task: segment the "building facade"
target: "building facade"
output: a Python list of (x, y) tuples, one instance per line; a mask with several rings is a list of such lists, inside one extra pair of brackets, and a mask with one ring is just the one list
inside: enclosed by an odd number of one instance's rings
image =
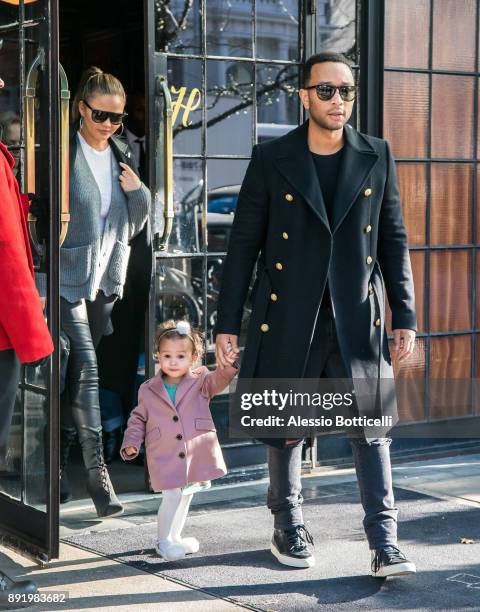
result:
[[(5, 469), (0, 476), (0, 521), (4, 539), (46, 561), (58, 554), (58, 435), (60, 420), (60, 348), (58, 290), (62, 232), (68, 231), (68, 194), (65, 190), (69, 127), (69, 105), (84, 68), (95, 64), (119, 77), (127, 90), (127, 112), (144, 112), (148, 182), (153, 194), (154, 271), (144, 337), (138, 354), (139, 376), (154, 374), (151, 339), (157, 322), (170, 318), (186, 318), (205, 332), (207, 366), (215, 364), (213, 330), (223, 261), (240, 185), (254, 144), (282, 135), (304, 120), (298, 97), (300, 64), (310, 54), (327, 49), (343, 52), (352, 60), (360, 88), (352, 123), (362, 131), (389, 139), (395, 154), (415, 280), (419, 326), (415, 355), (396, 373), (405, 386), (400, 403), (403, 436), (441, 439), (474, 437), (477, 409), (475, 381), (479, 367), (479, 309), (476, 298), (480, 240), (479, 195), (479, 0), (113, 0), (77, 2), (68, 0), (0, 0), (0, 74), (8, 86), (0, 94), (0, 123), (15, 114), (21, 122), (20, 138), (8, 143), (18, 160), (17, 176), (23, 189), (47, 196), (51, 207), (50, 242), (39, 263), (49, 273), (47, 317), (57, 350), (48, 370), (26, 368), (20, 385)], [(231, 477), (255, 477), (265, 463), (265, 447), (250, 440), (228, 438), (227, 394), (211, 406)], [(305, 453), (305, 466), (343, 456), (342, 446), (328, 456), (335, 439), (327, 435)], [(115, 484), (119, 490), (144, 490), (143, 467), (135, 473), (135, 485), (124, 484), (121, 464)], [(101, 383), (108, 391), (125, 394), (125, 390), (111, 389), (100, 364)], [(101, 350), (99, 361), (110, 359), (108, 343)], [(439, 386), (438, 379), (457, 383)], [(134, 386), (128, 389), (133, 404)], [(244, 312), (248, 324), (249, 303)]]

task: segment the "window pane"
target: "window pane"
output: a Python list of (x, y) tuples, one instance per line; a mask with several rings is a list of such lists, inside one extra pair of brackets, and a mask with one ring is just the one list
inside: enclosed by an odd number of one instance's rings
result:
[(19, 500), (21, 498), (22, 482), (22, 453), (23, 431), (23, 425), (21, 401), (21, 393), (18, 389), (14, 410), (12, 417), (7, 442), (6, 449), (0, 449), (0, 492)]
[[(173, 195), (175, 215), (168, 249), (168, 253), (189, 252), (198, 252), (202, 250), (201, 222), (203, 203), (203, 161), (195, 159), (174, 159), (174, 190)], [(157, 191), (154, 195), (155, 203), (155, 231), (162, 236), (164, 226), (163, 207), (163, 193)]]
[(431, 243), (435, 245), (465, 244), (471, 242), (472, 238), (471, 212), (472, 208), (472, 183), (473, 169), (470, 164), (444, 164), (432, 163), (431, 168)]
[(384, 82), (384, 136), (392, 145), (392, 149), (395, 156), (408, 158), (425, 157), (427, 152), (427, 137), (429, 109), (428, 104), (428, 76), (420, 74), (386, 72)]
[(317, 47), (320, 51), (325, 50), (340, 52), (348, 56), (352, 61), (357, 62), (355, 42), (356, 43), (355, 29), (356, 11), (355, 0), (318, 0), (317, 5)]
[[(414, 351), (407, 361), (401, 365), (394, 362), (395, 370), (397, 403), (400, 422), (416, 421), (425, 419), (425, 382), (426, 360), (426, 338), (417, 338), (415, 342)], [(390, 348), (392, 352), (393, 341), (390, 341)]]
[(430, 328), (432, 332), (443, 332), (471, 329), (471, 261), (470, 252), (466, 250), (435, 251), (430, 253)]
[(298, 92), (299, 68), (295, 66), (264, 65), (257, 65), (257, 141), (260, 142), (283, 135), (297, 126), (299, 122), (299, 103)]
[(196, 258), (184, 258), (156, 259), (155, 278), (155, 317), (157, 325), (169, 319), (180, 319), (189, 321), (194, 328), (203, 328), (202, 317), (203, 308), (202, 303), (203, 288), (201, 272), (203, 257)]
[(207, 54), (212, 55), (242, 57), (251, 57), (253, 50), (252, 40), (253, 36), (253, 5), (252, 0), (244, 0), (240, 2), (225, 2), (225, 0), (205, 0), (207, 21), (206, 34)]
[(433, 21), (433, 68), (438, 69), (470, 71), (474, 69), (475, 59), (475, 33), (477, 20), (476, 9), (476, 0), (436, 0), (433, 4), (434, 8)]
[(403, 212), (408, 234), (408, 240), (410, 245), (422, 245), (426, 244), (426, 193), (427, 191), (426, 164), (397, 163), (397, 172)]
[(48, 402), (44, 396), (25, 391), (24, 422), (25, 489), (25, 502), (46, 512), (46, 501), (45, 494), (48, 489), (47, 482), (48, 454), (47, 455), (49, 430), (48, 425)]
[(201, 60), (183, 60), (169, 58), (168, 63), (168, 83), (171, 90), (173, 117), (174, 154), (201, 154), (202, 150), (201, 130), (202, 126), (202, 101)]
[[(410, 257), (414, 282), (415, 299), (418, 330), (420, 332), (424, 332), (424, 306), (425, 284), (425, 251), (410, 251)], [(386, 301), (385, 316), (387, 333), (392, 336), (392, 318), (390, 306), (387, 297)]]
[(253, 66), (247, 62), (207, 61), (207, 92), (206, 96), (207, 112), (207, 149), (209, 155), (220, 154), (239, 154), (250, 155), (252, 146), (252, 128), (253, 114), (252, 110), (253, 98)]
[(155, 5), (155, 42), (156, 50), (162, 52), (170, 51), (169, 52), (185, 54), (200, 54), (202, 49), (201, 46), (201, 23), (200, 0), (193, 0), (189, 3), (184, 0), (156, 0)]
[(465, 415), (471, 411), (470, 384), (452, 384), (451, 379), (470, 380), (471, 356), (471, 336), (454, 336), (450, 337), (431, 338), (430, 363), (430, 379), (440, 379), (440, 381), (432, 380), (432, 386), (429, 410), (431, 418), (445, 418)]
[(208, 251), (217, 253), (226, 252), (233, 218), (236, 208), (239, 192), (248, 164), (248, 160), (233, 160), (211, 159), (207, 163), (208, 191), (207, 218), (208, 242)]
[(473, 154), (473, 102), (474, 82), (473, 78), (459, 76), (441, 75), (435, 74), (432, 78), (432, 158), (471, 158)]
[(279, 0), (261, 1), (257, 0), (256, 5), (256, 57), (264, 59), (289, 60), (299, 60), (299, 34), (300, 30), (299, 19), (299, 0)]
[(390, 67), (428, 68), (428, 61), (430, 10), (430, 0), (387, 0), (385, 7), (385, 66)]

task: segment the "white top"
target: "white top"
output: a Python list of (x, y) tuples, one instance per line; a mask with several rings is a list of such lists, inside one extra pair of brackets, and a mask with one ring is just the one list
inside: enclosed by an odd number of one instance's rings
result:
[(77, 132), (79, 141), (81, 145), (83, 153), (98, 186), (101, 198), (100, 223), (100, 235), (103, 235), (106, 219), (110, 208), (112, 192), (112, 151), (109, 145), (105, 150), (101, 151), (95, 149), (88, 144), (80, 132)]

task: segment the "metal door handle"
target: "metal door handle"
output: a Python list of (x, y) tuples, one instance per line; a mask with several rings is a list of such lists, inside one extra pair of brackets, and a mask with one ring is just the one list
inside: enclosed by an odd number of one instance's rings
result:
[[(160, 172), (161, 168), (157, 167), (157, 176), (163, 176), (164, 186), (164, 224), (163, 233), (158, 244), (158, 249), (165, 252), (168, 248), (168, 244), (173, 227), (174, 217), (175, 215), (173, 197), (173, 134), (172, 111), (172, 103), (167, 81), (165, 77), (157, 77), (156, 82), (156, 94), (163, 97), (163, 161), (157, 156), (156, 163), (158, 166), (163, 162), (163, 173)], [(158, 139), (159, 146), (156, 150), (160, 150), (162, 137), (159, 130)]]
[[(68, 89), (68, 81), (63, 67), (59, 64), (60, 88), (60, 132), (61, 138), (60, 142), (61, 148), (60, 152), (61, 178), (61, 208), (60, 219), (61, 223), (60, 240), (60, 247), (63, 243), (68, 230), (68, 225), (70, 220), (69, 207), (69, 105), (70, 93)], [(26, 188), (27, 192), (36, 193), (35, 160), (35, 110), (36, 90), (39, 71), (44, 63), (44, 53), (42, 49), (32, 63), (27, 74), (24, 100), (25, 112), (25, 141), (26, 145), (25, 166)], [(29, 212), (28, 219), (28, 224), (31, 240), (35, 249), (41, 254), (42, 250), (36, 232), (36, 217)]]

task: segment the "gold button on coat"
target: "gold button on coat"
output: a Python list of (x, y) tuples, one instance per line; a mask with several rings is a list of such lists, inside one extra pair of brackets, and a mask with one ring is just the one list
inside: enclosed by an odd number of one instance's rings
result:
[(269, 330), (269, 325), (265, 323), (263, 323), (260, 327), (261, 331), (264, 332), (268, 332)]
[(376, 319), (375, 323), (375, 327), (376, 325), (377, 327), (381, 325), (381, 319)]
[(369, 287), (368, 293), (369, 295), (373, 295), (374, 291), (372, 287)]
[(373, 260), (371, 256), (368, 256), (366, 260), (367, 264), (371, 264)]
[(273, 293), (272, 293), (270, 297), (271, 300), (273, 301), (277, 301), (278, 297), (277, 294)]
[(277, 270), (281, 270), (283, 269), (283, 265), (279, 262), (278, 261), (275, 265), (275, 266)]
[(287, 232), (283, 232), (282, 234), (282, 238), (286, 240), (289, 238), (288, 234)]
[(371, 188), (367, 188), (364, 192), (364, 196), (367, 197), (371, 196), (372, 192), (372, 189)]
[(370, 224), (365, 227), (365, 231), (366, 233), (370, 233), (372, 229), (372, 227)]
[(288, 192), (285, 196), (285, 198), (288, 202), (292, 202), (293, 200), (293, 195), (289, 193)]

